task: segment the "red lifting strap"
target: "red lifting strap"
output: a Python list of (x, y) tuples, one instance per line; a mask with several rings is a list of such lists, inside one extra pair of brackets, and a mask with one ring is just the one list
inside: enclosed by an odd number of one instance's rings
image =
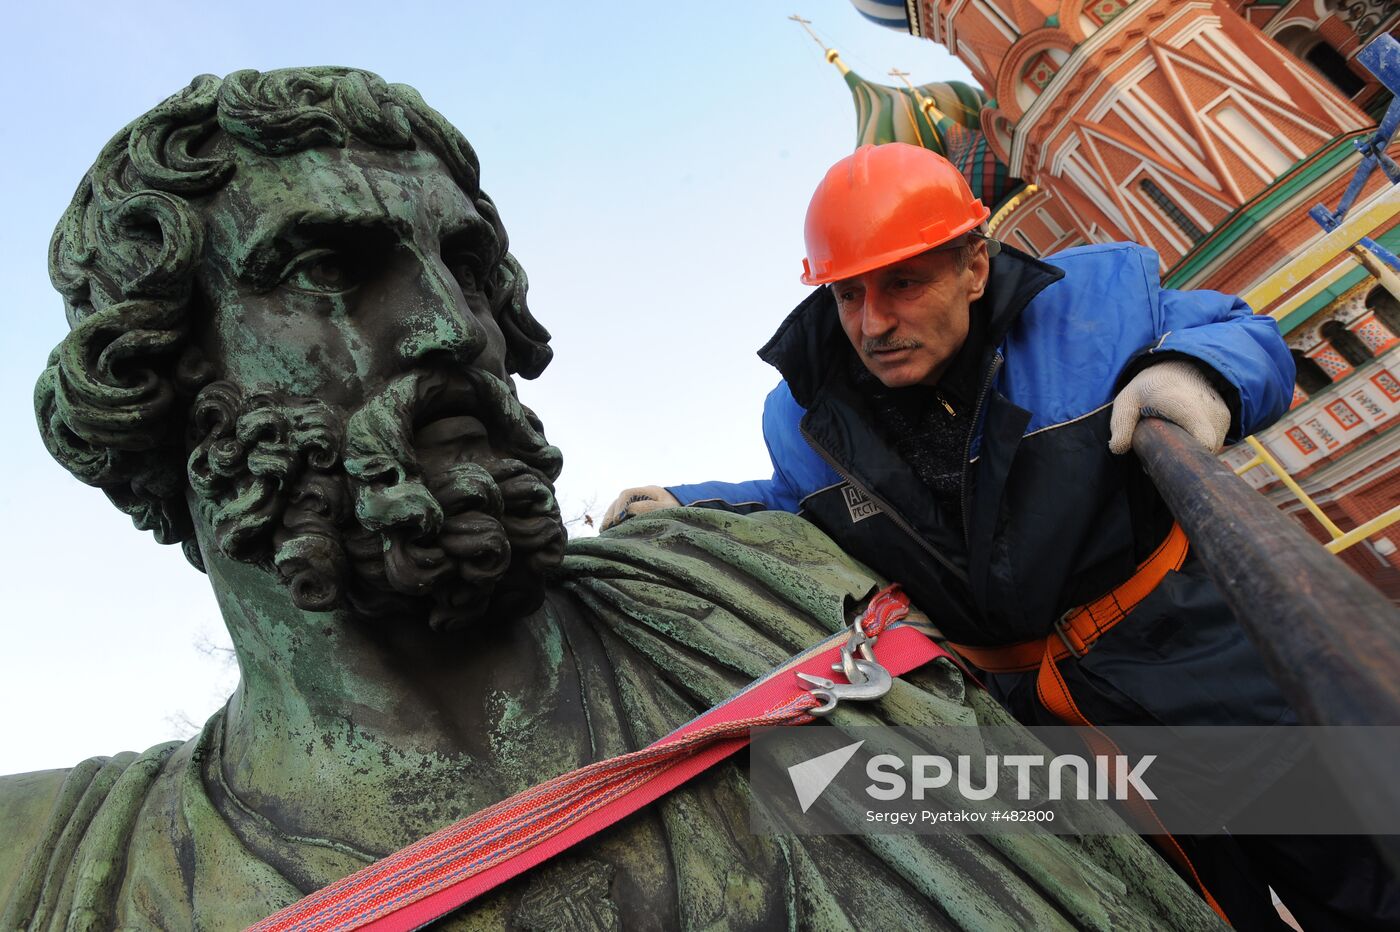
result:
[(879, 665), (896, 677), (946, 654), (919, 626), (901, 621), (909, 611), (909, 598), (895, 585), (876, 594), (854, 628), (831, 637), (784, 663), (734, 696), (644, 749), (582, 767), (500, 801), (296, 902), (250, 928), (254, 932), (326, 932), (367, 928), (376, 932), (408, 932), (441, 917), (521, 873), (566, 850), (653, 801), (748, 745), (750, 728), (810, 723), (821, 702), (794, 675), (805, 672), (811, 682), (828, 676), (849, 640), (879, 638)]

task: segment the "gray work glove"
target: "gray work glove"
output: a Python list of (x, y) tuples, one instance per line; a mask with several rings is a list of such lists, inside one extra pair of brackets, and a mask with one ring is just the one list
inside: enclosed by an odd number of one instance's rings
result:
[(1114, 399), (1111, 416), (1109, 450), (1116, 455), (1131, 450), (1133, 432), (1141, 416), (1155, 416), (1179, 425), (1213, 454), (1222, 449), (1231, 421), (1229, 407), (1195, 364), (1178, 359), (1170, 359), (1148, 366), (1133, 377)]
[(661, 509), (680, 506), (680, 502), (664, 488), (657, 486), (643, 486), (626, 489), (614, 500), (605, 513), (600, 530), (607, 530), (629, 517)]

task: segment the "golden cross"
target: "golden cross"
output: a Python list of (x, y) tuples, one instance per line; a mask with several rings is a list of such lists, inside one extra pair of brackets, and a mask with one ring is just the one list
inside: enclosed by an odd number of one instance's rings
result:
[(942, 133), (937, 126), (938, 121), (943, 115), (933, 100), (924, 96), (921, 92), (909, 79), (909, 73), (893, 67), (888, 73), (892, 76), (899, 78), (908, 88), (915, 99), (920, 110), (923, 114), (940, 146), (947, 146)]
[(811, 28), (811, 21), (803, 18), (797, 14), (793, 14), (787, 18), (800, 25), (819, 46), (826, 50), (826, 46)]

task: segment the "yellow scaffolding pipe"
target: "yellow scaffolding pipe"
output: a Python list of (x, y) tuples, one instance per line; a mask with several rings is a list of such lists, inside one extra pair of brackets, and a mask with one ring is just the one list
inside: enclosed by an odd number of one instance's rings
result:
[[(1261, 463), (1267, 466), (1321, 524), (1334, 540), (1344, 536), (1344, 532), (1330, 519), (1255, 436), (1246, 437), (1246, 443), (1257, 453), (1251, 464), (1257, 465)], [(1238, 474), (1246, 470), (1237, 470)]]
[(1347, 218), (1341, 225), (1312, 244), (1281, 268), (1272, 273), (1242, 296), (1247, 304), (1257, 312), (1264, 310), (1304, 281), (1309, 276), (1319, 270), (1391, 218), (1400, 213), (1400, 185), (1395, 185), (1373, 201), (1369, 206)]
[(1254, 468), (1262, 466), (1270, 470), (1319, 522), (1331, 537), (1331, 541), (1323, 546), (1330, 552), (1336, 554), (1382, 531), (1393, 524), (1400, 522), (1400, 504), (1350, 531), (1344, 532), (1330, 519), (1256, 437), (1250, 436), (1244, 440), (1255, 452), (1255, 456), (1234, 470), (1235, 474), (1242, 476)]
[(1325, 546), (1328, 551), (1335, 554), (1381, 531), (1400, 520), (1400, 504), (1366, 522), (1349, 532), (1337, 537)]
[[(1319, 239), (1241, 296), (1256, 313), (1265, 311), (1339, 256), (1355, 250), (1357, 242), (1400, 213), (1400, 185), (1393, 185), (1364, 209), (1357, 212), (1332, 231)], [(1325, 547), (1330, 553), (1336, 554), (1400, 521), (1400, 505), (1344, 533), (1322, 510), (1257, 438), (1251, 435), (1244, 440), (1255, 451), (1255, 456), (1234, 470), (1240, 476), (1261, 465), (1275, 475), (1321, 525), (1332, 539)], [(1323, 290), (1335, 276), (1324, 276), (1272, 309), (1271, 316), (1280, 319)], [(1363, 262), (1370, 272), (1369, 263)]]
[(1304, 287), (1295, 291), (1273, 305), (1268, 312), (1269, 316), (1280, 322), (1291, 313), (1335, 285), (1346, 273), (1356, 267), (1355, 262), (1344, 259)]

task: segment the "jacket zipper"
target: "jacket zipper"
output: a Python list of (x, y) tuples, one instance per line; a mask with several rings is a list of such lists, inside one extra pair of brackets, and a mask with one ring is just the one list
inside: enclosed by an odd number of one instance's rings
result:
[(816, 442), (804, 425), (799, 422), (799, 432), (809, 446), (837, 473), (847, 482), (876, 503), (891, 520), (939, 563), (965, 583), (969, 581), (968, 575), (959, 568), (930, 544), (886, 501), (855, 480), (849, 472), (836, 462), (834, 458)]
[(970, 472), (971, 449), (981, 409), (997, 373), (1004, 360), (1000, 352), (996, 350), (992, 365), (988, 372), (973, 409), (964, 454), (964, 462), (960, 493), (965, 546), (971, 559), (970, 535), (970, 504), (967, 491)]

